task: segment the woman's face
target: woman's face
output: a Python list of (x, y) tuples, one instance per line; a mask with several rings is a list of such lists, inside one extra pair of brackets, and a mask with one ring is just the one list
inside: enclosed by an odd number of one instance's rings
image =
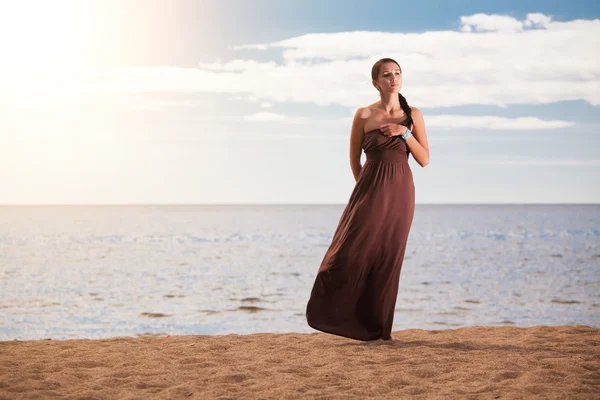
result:
[(398, 65), (392, 62), (388, 62), (383, 64), (382, 64), (380, 68), (378, 80), (374, 82), (375, 86), (380, 88), (381, 91), (386, 92), (400, 92), (402, 85), (402, 75), (398, 66)]

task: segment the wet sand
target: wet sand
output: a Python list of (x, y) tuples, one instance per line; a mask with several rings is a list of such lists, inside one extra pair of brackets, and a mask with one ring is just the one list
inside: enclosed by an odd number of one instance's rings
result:
[(433, 399), (600, 399), (600, 329), (583, 326), (536, 326), (527, 328), (479, 326), (447, 330), (430, 330), (410, 329), (393, 332), (394, 342), (362, 342), (322, 333), (298, 334), (202, 335), (70, 340), (0, 341), (0, 399), (35, 399), (58, 398), (81, 399), (305, 399), (395, 399), (400, 398)]

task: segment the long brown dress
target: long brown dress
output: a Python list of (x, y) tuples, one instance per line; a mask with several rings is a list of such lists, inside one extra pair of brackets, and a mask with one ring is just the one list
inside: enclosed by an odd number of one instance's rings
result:
[[(408, 162), (409, 151), (404, 140), (399, 136), (386, 137), (379, 128), (365, 133), (363, 137), (363, 147), (366, 159), (347, 204), (342, 214), (329, 247), (318, 270), (306, 309), (306, 317), (309, 326), (320, 331), (363, 341), (381, 339), (390, 341), (398, 290), (399, 280), (415, 206), (415, 191), (412, 172)], [(410, 127), (412, 122), (409, 117), (402, 125)]]

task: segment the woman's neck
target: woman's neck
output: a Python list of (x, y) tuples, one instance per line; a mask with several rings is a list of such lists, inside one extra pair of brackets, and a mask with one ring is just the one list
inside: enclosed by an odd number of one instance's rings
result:
[(392, 114), (402, 111), (398, 95), (395, 91), (390, 93), (382, 93), (380, 102), (379, 107), (381, 110), (391, 115)]

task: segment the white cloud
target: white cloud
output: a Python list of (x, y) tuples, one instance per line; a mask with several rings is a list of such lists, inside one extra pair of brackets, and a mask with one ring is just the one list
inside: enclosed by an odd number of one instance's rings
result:
[(260, 62), (253, 60), (233, 60), (226, 63), (217, 62), (213, 63), (205, 63), (199, 62), (198, 65), (200, 69), (215, 71), (219, 72), (246, 71), (268, 71), (277, 66), (275, 62), (271, 61), (267, 62)]
[(274, 121), (287, 122), (291, 119), (284, 115), (275, 113), (267, 112), (261, 112), (257, 113), (243, 117), (243, 120), (250, 121)]
[(589, 160), (581, 159), (528, 159), (514, 160), (506, 159), (502, 160), (492, 159), (485, 160), (465, 160), (464, 163), (473, 164), (498, 165), (513, 165), (520, 166), (543, 167), (550, 166), (573, 167), (581, 167), (600, 166), (600, 160), (596, 159)]
[[(246, 122), (278, 122), (288, 124), (294, 124), (298, 125), (303, 124), (310, 124), (315, 122), (316, 119), (299, 116), (291, 116), (283, 114), (270, 112), (259, 112), (252, 114), (238, 117), (236, 116), (231, 117), (232, 120), (238, 120)], [(332, 121), (330, 120), (323, 120), (324, 124)], [(335, 120), (336, 124), (339, 120)]]
[[(424, 120), (427, 129), (433, 128), (437, 131), (447, 129), (507, 130), (528, 130), (554, 129), (574, 126), (575, 122), (559, 120), (545, 120), (535, 117), (528, 117), (510, 118), (491, 116), (445, 115), (437, 115), (429, 116), (425, 115)], [(252, 121), (257, 122), (272, 121), (290, 124), (308, 124), (348, 128), (348, 133), (351, 128), (352, 121), (352, 117), (346, 117), (331, 119), (317, 119), (308, 117), (296, 116), (291, 116), (279, 113), (267, 112), (261, 112), (244, 116), (226, 116), (225, 118), (230, 121)], [(220, 120), (224, 118), (222, 117), (207, 115), (205, 116), (195, 116), (194, 119), (199, 118), (203, 120)]]
[[(132, 95), (120, 95), (110, 100), (115, 104), (128, 109), (144, 111), (157, 111), (166, 108), (195, 108), (200, 106), (199, 103), (188, 100), (162, 100), (146, 96)], [(202, 108), (210, 108), (211, 106), (207, 104), (202, 104)]]
[[(123, 95), (206, 92), (231, 94), (232, 98), (255, 102), (262, 108), (270, 108), (274, 102), (304, 102), (320, 105), (337, 104), (355, 108), (376, 101), (379, 94), (371, 85), (369, 72), (373, 63), (381, 57), (391, 56), (401, 63), (404, 73), (404, 93), (410, 104), (423, 108), (477, 104), (505, 105), (510, 104), (535, 104), (581, 99), (600, 106), (600, 20), (578, 20), (559, 22), (541, 13), (530, 13), (522, 21), (510, 16), (479, 14), (462, 17), (460, 31), (432, 31), (410, 34), (366, 31), (307, 34), (272, 43), (241, 45), (235, 48), (260, 50), (279, 49), (283, 51), (283, 62), (236, 59), (224, 62), (219, 59), (212, 63), (198, 63), (198, 68), (183, 68), (171, 66), (116, 68), (103, 73), (79, 71), (80, 76), (72, 82), (93, 81), (73, 91), (70, 84), (62, 81), (42, 82), (35, 79), (14, 81), (4, 76), (5, 90), (0, 102), (9, 107), (66, 109), (84, 102), (89, 92)], [(189, 102), (157, 102), (147, 97), (115, 98), (118, 104), (130, 103), (134, 109), (156, 110), (165, 107), (191, 107)]]
[(524, 22), (524, 26), (527, 27), (542, 27), (544, 28), (549, 27), (548, 26), (551, 21), (551, 17), (549, 17), (543, 14), (539, 13), (529, 13), (531, 14), (527, 14), (527, 18)]
[(497, 15), (493, 14), (491, 15), (479, 13), (469, 16), (465, 16), (461, 17), (461, 31), (465, 32), (480, 31), (511, 32), (520, 32), (523, 28), (523, 22), (517, 20), (509, 16)]
[(427, 128), (431, 127), (438, 129), (454, 129), (458, 128), (465, 129), (479, 129), (502, 130), (526, 130), (549, 129), (563, 128), (575, 125), (574, 122), (559, 120), (545, 120), (535, 117), (529, 117), (509, 118), (493, 116), (478, 116), (456, 115), (436, 115), (432, 116), (424, 116), (425, 122)]
[(461, 25), (460, 30), (464, 32), (506, 32), (511, 33), (520, 32), (527, 28), (548, 28), (552, 18), (540, 13), (531, 13), (527, 15), (525, 20), (520, 21), (512, 17), (503, 15), (478, 13), (470, 16), (465, 16), (461, 17)]
[[(452, 129), (502, 130), (527, 130), (554, 129), (574, 126), (575, 122), (560, 120), (545, 120), (535, 117), (525, 117), (511, 118), (492, 116), (446, 115), (435, 115), (429, 116), (424, 112), (424, 120), (426, 129), (433, 128), (437, 130)], [(339, 118), (329, 121), (342, 126), (346, 126), (350, 129), (352, 118)]]
[(250, 96), (258, 101), (281, 102), (305, 102), (321, 105), (338, 104), (354, 108), (378, 100), (378, 93), (371, 85), (370, 70), (376, 59), (389, 56), (401, 63), (404, 75), (403, 91), (410, 104), (422, 107), (458, 106), (469, 104), (487, 104), (503, 106), (507, 104), (535, 104), (581, 99), (600, 106), (600, 20), (555, 21), (545, 15), (532, 13), (521, 21), (509, 16), (477, 14), (461, 18), (462, 31), (431, 31), (422, 33), (350, 32), (308, 34), (276, 42), (236, 46), (235, 49), (282, 49), (284, 60), (282, 64), (243, 59), (237, 59), (226, 62), (200, 63), (198, 68), (157, 67), (141, 67), (114, 70), (101, 81), (87, 87), (83, 90), (117, 92), (143, 92), (164, 91), (230, 93), (236, 96)]
[(244, 101), (248, 101), (256, 103), (261, 101), (259, 97), (252, 95), (242, 95), (244, 96), (239, 95), (235, 95), (231, 97), (232, 99)]

